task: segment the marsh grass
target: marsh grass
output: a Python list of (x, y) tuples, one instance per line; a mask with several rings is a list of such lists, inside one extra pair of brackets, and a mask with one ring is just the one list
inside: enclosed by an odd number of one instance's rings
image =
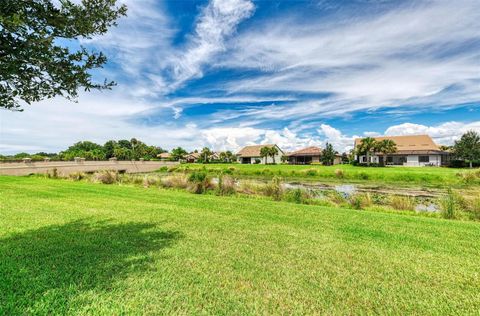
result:
[(456, 217), (457, 207), (457, 199), (455, 195), (451, 189), (449, 189), (447, 193), (441, 200), (441, 204), (442, 216), (447, 219), (453, 219)]
[(232, 177), (228, 175), (220, 174), (218, 177), (218, 181), (217, 185), (216, 190), (215, 189), (217, 195), (221, 195), (225, 196), (228, 195), (232, 195), (236, 193), (236, 186), (235, 179)]
[(393, 208), (397, 210), (413, 211), (415, 210), (416, 202), (414, 197), (407, 196), (393, 195), (389, 197), (389, 205)]
[(104, 184), (112, 184), (117, 183), (119, 179), (119, 175), (117, 171), (111, 170), (104, 170), (96, 172), (95, 172), (92, 177), (93, 182), (98, 182)]
[(264, 195), (272, 198), (273, 200), (278, 201), (282, 200), (284, 192), (284, 191), (281, 180), (279, 177), (273, 177), (272, 180), (263, 187), (263, 193)]
[[(317, 180), (339, 182), (343, 182), (347, 181), (352, 182), (367, 183), (372, 182), (377, 183), (397, 185), (401, 184), (406, 186), (413, 185), (427, 186), (441, 188), (445, 188), (451, 186), (456, 186), (475, 185), (480, 183), (480, 180), (467, 183), (458, 175), (458, 170), (449, 168), (427, 167), (422, 168), (408, 167), (396, 167), (374, 168), (346, 165), (325, 166), (319, 165), (286, 165), (282, 164), (265, 166), (265, 165), (221, 164), (209, 164), (207, 171), (210, 175), (214, 176), (227, 169), (233, 168), (231, 175), (238, 177), (268, 178), (274, 175), (279, 175), (286, 179), (296, 179)], [(177, 172), (192, 172), (196, 170), (205, 170), (205, 165), (197, 164), (186, 164), (177, 166)], [(480, 171), (470, 171), (475, 177), (480, 178)]]
[(170, 188), (186, 189), (188, 185), (188, 179), (187, 175), (183, 174), (174, 174), (161, 178), (161, 183), (163, 187)]
[(68, 178), (74, 181), (80, 181), (86, 178), (87, 177), (85, 173), (83, 172), (75, 172), (68, 175)]
[(335, 169), (335, 173), (334, 171), (336, 178), (341, 179), (343, 179), (345, 177), (345, 173), (344, 170), (340, 169)]

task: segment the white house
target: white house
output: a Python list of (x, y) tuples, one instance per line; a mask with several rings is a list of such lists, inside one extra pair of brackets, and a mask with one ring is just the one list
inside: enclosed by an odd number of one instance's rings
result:
[[(380, 153), (375, 153), (370, 156), (370, 163), (376, 163), (390, 165), (417, 166), (440, 166), (446, 164), (449, 160), (449, 153), (441, 150), (428, 135), (411, 135), (407, 136), (392, 136), (374, 137), (375, 140), (380, 141), (386, 139), (393, 140), (396, 144), (397, 148), (397, 152), (385, 156)], [(363, 155), (355, 157), (361, 163), (367, 163), (367, 157)], [(361, 139), (355, 139), (355, 149), (361, 143)]]
[[(237, 159), (239, 163), (246, 164), (253, 164), (257, 161), (262, 164), (269, 163), (280, 163), (282, 157), (285, 153), (275, 144), (265, 144), (261, 145), (256, 145), (246, 146), (240, 150), (237, 154)], [(263, 147), (271, 148), (272, 147), (276, 147), (278, 152), (274, 157), (275, 158), (269, 157), (265, 158), (260, 156), (260, 152)]]

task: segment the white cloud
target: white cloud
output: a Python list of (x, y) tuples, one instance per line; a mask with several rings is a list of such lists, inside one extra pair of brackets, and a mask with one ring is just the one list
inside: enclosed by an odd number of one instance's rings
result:
[(234, 32), (238, 24), (243, 20), (251, 16), (254, 10), (254, 4), (249, 0), (212, 0), (204, 9), (198, 20), (195, 31), (185, 53), (171, 61), (175, 77), (173, 88), (178, 86), (190, 78), (202, 76), (202, 72), (201, 68), (205, 63), (209, 63), (214, 55), (225, 50), (224, 40)]
[(102, 70), (100, 74), (120, 82), (128, 80), (128, 88), (125, 92), (137, 98), (158, 96), (168, 91), (166, 80), (158, 74), (167, 65), (166, 60), (174, 51), (171, 44), (177, 30), (170, 18), (166, 15), (163, 3), (155, 0), (120, 0), (119, 4), (127, 5), (127, 16), (118, 19), (118, 26), (110, 29), (106, 34), (89, 39), (83, 39), (79, 42), (106, 52), (110, 64), (116, 67)]
[(317, 132), (325, 137), (325, 142), (331, 143), (335, 150), (342, 152), (346, 152), (353, 148), (354, 139), (359, 137), (355, 135), (353, 136), (347, 136), (343, 134), (340, 130), (336, 129), (331, 126), (326, 124), (322, 124)]
[(248, 128), (212, 128), (205, 130), (201, 132), (201, 139), (203, 140), (204, 144), (218, 151), (231, 150), (236, 152), (243, 146), (255, 143), (265, 132), (264, 130), (252, 128), (246, 127)]
[(480, 121), (466, 123), (451, 121), (453, 122), (447, 122), (434, 126), (428, 126), (419, 124), (407, 123), (391, 126), (385, 131), (385, 135), (411, 135), (426, 134), (431, 136), (437, 144), (444, 145), (452, 145), (456, 139), (457, 141), (466, 131), (473, 130), (480, 133)]
[[(381, 13), (371, 13), (366, 16), (350, 16), (346, 18), (309, 20), (307, 24), (296, 19), (287, 19), (268, 21), (264, 25), (244, 33), (240, 38), (229, 42), (234, 52), (223, 59), (218, 66), (245, 69), (256, 69), (265, 72), (260, 77), (235, 80), (226, 84), (225, 88), (231, 93), (245, 92), (286, 91), (321, 93), (327, 92), (334, 94), (326, 99), (290, 104), (280, 111), (274, 111), (270, 108), (260, 113), (266, 120), (271, 115), (292, 119), (300, 119), (315, 114), (321, 117), (383, 107), (397, 107), (407, 104), (415, 104), (419, 107), (430, 106), (447, 106), (480, 100), (478, 85), (480, 64), (480, 54), (471, 44), (480, 40), (480, 12), (477, 1), (464, 0), (456, 2), (440, 1), (416, 4)], [(252, 110), (251, 117), (258, 117), (258, 110)]]

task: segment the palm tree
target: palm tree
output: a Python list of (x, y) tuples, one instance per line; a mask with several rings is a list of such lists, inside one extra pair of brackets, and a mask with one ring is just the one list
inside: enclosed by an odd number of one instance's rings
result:
[(277, 148), (276, 146), (272, 146), (269, 150), (269, 154), (272, 158), (273, 164), (277, 163), (275, 161), (275, 156), (279, 153)]
[(371, 137), (367, 137), (362, 139), (361, 139), (360, 143), (357, 147), (357, 151), (361, 154), (365, 154), (367, 159), (367, 164), (369, 167), (370, 163), (370, 154), (375, 150), (376, 144), (377, 143), (375, 139)]
[(377, 152), (382, 153), (383, 163), (384, 166), (385, 164), (386, 157), (388, 154), (392, 154), (396, 152), (397, 152), (397, 148), (396, 144), (393, 140), (389, 139), (384, 139), (384, 140), (377, 142), (374, 150)]
[(267, 162), (267, 157), (271, 156), (270, 155), (270, 148), (266, 146), (260, 149), (260, 155), (263, 159), (264, 157), (265, 165)]
[(212, 151), (207, 147), (204, 147), (201, 152), (201, 156), (204, 163), (208, 163), (209, 161), (210, 156), (212, 155)]

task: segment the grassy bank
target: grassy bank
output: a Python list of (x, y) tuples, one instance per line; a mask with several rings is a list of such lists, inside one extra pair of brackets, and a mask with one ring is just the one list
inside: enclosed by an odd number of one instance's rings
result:
[[(425, 186), (443, 188), (450, 186), (464, 186), (470, 184), (480, 184), (480, 177), (477, 179), (465, 179), (464, 174), (468, 174), (473, 171), (459, 169), (430, 167), (386, 167), (382, 168), (366, 167), (362, 167), (347, 165), (326, 166), (316, 165), (254, 165), (232, 164), (186, 164), (171, 168), (171, 171), (181, 172), (186, 171), (203, 170), (213, 175), (223, 172), (231, 174), (235, 176), (257, 178), (270, 178), (273, 176), (279, 176), (285, 179), (309, 181), (338, 182), (360, 183), (378, 185), (383, 184), (413, 186)], [(169, 169), (165, 168), (161, 171), (166, 171)]]
[(167, 190), (105, 185), (38, 178), (0, 177), (0, 314), (199, 314), (287, 314), (296, 313), (359, 314), (372, 313), (395, 314), (474, 314), (480, 309), (479, 224), (305, 205), (236, 197), (220, 197)]

